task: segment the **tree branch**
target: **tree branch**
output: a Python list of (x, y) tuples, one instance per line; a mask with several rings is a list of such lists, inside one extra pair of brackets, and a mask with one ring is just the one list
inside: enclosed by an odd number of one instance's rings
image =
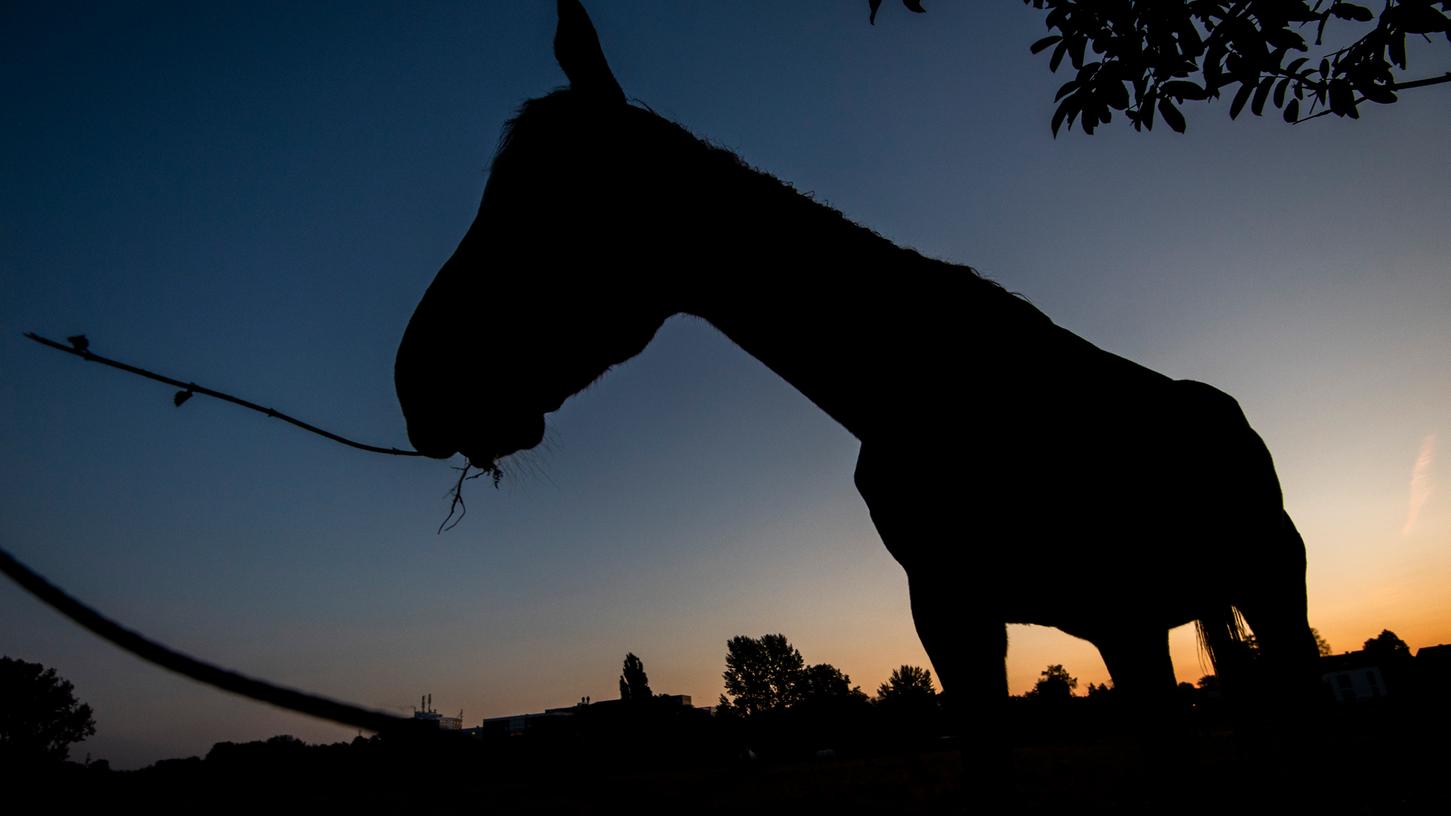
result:
[[(1428, 86), (1440, 84), (1451, 83), (1451, 72), (1437, 77), (1430, 77), (1403, 83), (1396, 83), (1386, 86), (1392, 90), (1398, 90)], [(1310, 115), (1297, 119), (1290, 124), (1298, 124), (1333, 113), (1329, 108)], [(1365, 96), (1360, 96), (1353, 102), (1356, 106), (1368, 100)]]
[(42, 345), (139, 376), (182, 389), (177, 395), (176, 402), (178, 406), (192, 395), (202, 395), (222, 400), (285, 422), (294, 426), (352, 448), (380, 454), (415, 457), (425, 455), (417, 451), (371, 445), (355, 441), (300, 420), (271, 408), (219, 391), (170, 377), (145, 369), (98, 355), (90, 351), (83, 335), (73, 340), (70, 346), (27, 331), (24, 336)]
[(1439, 76), (1431, 77), (1405, 82), (1398, 82), (1392, 83), (1387, 86), (1390, 90), (1401, 90), (1429, 86), (1446, 83), (1451, 83), (1451, 71)]

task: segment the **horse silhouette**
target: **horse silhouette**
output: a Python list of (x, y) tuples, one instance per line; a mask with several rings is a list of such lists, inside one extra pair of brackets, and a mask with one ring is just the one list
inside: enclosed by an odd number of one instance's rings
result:
[(1006, 623), (1040, 623), (1090, 641), (1100, 650), (1117, 689), (1147, 712), (1170, 704), (1175, 685), (1167, 632), (1195, 620), (1211, 658), (1228, 682), (1246, 621), (1255, 633), (1266, 672), (1290, 686), (1310, 676), (1317, 650), (1306, 619), (1305, 546), (1287, 514), (1269, 452), (1232, 398), (1203, 383), (1172, 379), (1091, 345), (971, 268), (931, 259), (887, 240), (646, 109), (629, 103), (607, 64), (593, 27), (578, 2), (560, 2), (554, 53), (570, 85), (526, 104), (504, 130), (476, 219), (418, 304), (398, 350), (394, 379), (411, 441), (425, 455), (442, 458), (460, 452), (480, 467), (541, 443), (547, 415), (610, 368), (642, 352), (665, 320), (680, 313), (701, 317), (796, 388), (861, 441), (855, 481), (885, 545), (908, 575), (914, 624), (957, 715), (991, 728), (1006, 696)]

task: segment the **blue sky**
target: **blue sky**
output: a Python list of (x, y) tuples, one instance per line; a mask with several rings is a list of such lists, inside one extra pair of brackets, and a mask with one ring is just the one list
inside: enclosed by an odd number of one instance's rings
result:
[[(446, 464), (363, 455), (205, 399), (173, 409), (169, 390), (41, 350), (19, 333), (88, 334), (97, 351), (223, 388), (376, 444), (406, 444), (391, 382), (392, 353), (416, 301), (471, 222), (501, 126), (518, 104), (564, 82), (552, 59), (553, 4), (156, 4), (138, 8), (57, 4), (0, 10), (0, 179), (0, 542), (62, 586), (137, 629), (193, 654), (266, 678), (405, 713), (422, 692), (470, 719), (612, 696), (624, 652), (639, 653), (656, 689), (715, 700), (728, 637), (782, 631), (813, 662), (833, 662), (871, 692), (900, 663), (928, 663), (912, 631), (903, 576), (882, 547), (850, 482), (857, 443), (784, 383), (700, 321), (672, 320), (647, 351), (552, 416), (546, 448), (513, 464), (500, 492), (474, 482), (465, 522), (438, 536), (453, 475)], [(1091, 342), (1169, 374), (1211, 382), (1237, 397), (1275, 455), (1289, 506), (1309, 544), (1312, 624), (1343, 650), (1389, 626), (1416, 647), (1451, 640), (1451, 503), (1436, 477), (1451, 443), (1451, 239), (1448, 235), (1447, 87), (1424, 89), (1352, 121), (1227, 120), (1227, 101), (1188, 109), (1189, 134), (1136, 134), (1119, 122), (1093, 136), (1048, 133), (1056, 77), (1026, 47), (1043, 33), (1041, 14), (1018, 3), (939, 5), (919, 17), (890, 4), (869, 28), (865, 7), (639, 2), (590, 9), (625, 92), (898, 242), (982, 270)], [(54, 665), (95, 708), (99, 734), (79, 748), (127, 767), (284, 731), (312, 740), (347, 738), (349, 731), (254, 705), (170, 676), (97, 641), (7, 584), (0, 587), (0, 653)], [(1091, 646), (1045, 630), (1014, 626), (1008, 674), (1021, 692), (1047, 663), (1063, 663), (1084, 682), (1105, 678)], [(1424, 75), (1451, 68), (1444, 46), (1411, 53)], [(1191, 636), (1174, 638), (1181, 677), (1199, 676)], [(932, 433), (972, 433), (947, 413), (934, 419)]]

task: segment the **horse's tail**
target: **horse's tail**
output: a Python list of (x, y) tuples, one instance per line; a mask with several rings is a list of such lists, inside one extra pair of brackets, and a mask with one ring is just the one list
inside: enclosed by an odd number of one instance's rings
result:
[(1248, 631), (1243, 617), (1238, 608), (1227, 604), (1198, 619), (1196, 623), (1200, 648), (1207, 654), (1215, 674), (1223, 685), (1232, 685), (1242, 682), (1245, 677), (1250, 648)]

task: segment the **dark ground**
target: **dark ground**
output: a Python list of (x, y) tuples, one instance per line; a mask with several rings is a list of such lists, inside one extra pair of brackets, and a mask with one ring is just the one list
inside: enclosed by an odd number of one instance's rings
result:
[(1363, 707), (1337, 712), (1307, 750), (1314, 757), (1288, 770), (1283, 760), (1253, 759), (1226, 729), (1203, 734), (1157, 779), (1144, 772), (1145, 755), (1137, 740), (1125, 736), (1028, 734), (1013, 750), (1011, 771), (966, 783), (959, 751), (949, 740), (929, 740), (912, 750), (835, 752), (763, 760), (732, 756), (699, 761), (657, 746), (654, 760), (633, 760), (626, 746), (591, 745), (587, 758), (576, 751), (522, 752), (516, 747), (440, 752), (361, 740), (351, 745), (309, 746), (284, 740), (216, 748), (208, 757), (166, 761), (139, 771), (115, 772), (72, 764), (48, 773), (23, 773), (0, 767), (7, 813), (101, 813), (120, 810), (154, 813), (630, 813), (924, 813), (967, 812), (1029, 814), (1133, 813), (1216, 814), (1268, 811), (1285, 813), (1386, 814), (1447, 812), (1451, 746), (1445, 712)]

